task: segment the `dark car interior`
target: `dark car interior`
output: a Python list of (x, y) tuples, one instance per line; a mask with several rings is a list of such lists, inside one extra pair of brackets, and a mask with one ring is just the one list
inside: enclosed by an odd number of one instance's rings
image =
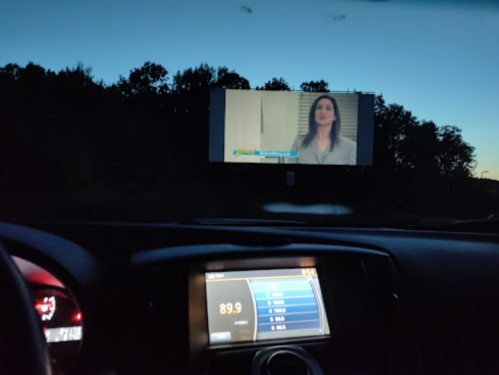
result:
[[(49, 359), (55, 374), (334, 374), (386, 374), (497, 373), (499, 365), (496, 349), (499, 343), (498, 304), (495, 297), (498, 292), (499, 243), (497, 235), (430, 231), (309, 227), (243, 227), (166, 224), (149, 225), (49, 223), (25, 226), (0, 224), (4, 297), (17, 307), (15, 316), (9, 315), (9, 309), (2, 309), (5, 321), (12, 322), (2, 328), (2, 355), (7, 347), (13, 356), (2, 356), (4, 367), (17, 374), (49, 374), (40, 327), (82, 327), (82, 332), (61, 333), (59, 341), (49, 342)], [(301, 269), (311, 267), (317, 269), (331, 334), (321, 336), (212, 344), (209, 340), (205, 272), (220, 273), (241, 270)], [(38, 315), (26, 301), (29, 293), (36, 299), (56, 292), (57, 307), (51, 320), (32, 319)], [(4, 252), (9, 253), (17, 263), (26, 281), (27, 289), (19, 281)], [(30, 360), (10, 361), (20, 355)], [(62, 308), (65, 299), (73, 301)]]

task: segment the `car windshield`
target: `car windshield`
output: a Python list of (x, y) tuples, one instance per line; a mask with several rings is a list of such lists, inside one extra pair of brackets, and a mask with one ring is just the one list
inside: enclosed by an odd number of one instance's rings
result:
[[(134, 222), (258, 223), (347, 225), (400, 227), (472, 220), (495, 220), (499, 214), (499, 129), (497, 117), (499, 70), (499, 4), (491, 0), (272, 0), (102, 1), (3, 1), (0, 14), (0, 176), (0, 220), (32, 220)], [(212, 159), (213, 123), (216, 113), (215, 92), (223, 92), (226, 109), (219, 118), (239, 126), (238, 139), (248, 139), (257, 134), (260, 148), (228, 143), (230, 128), (225, 128), (225, 157)], [(366, 107), (368, 142), (360, 128), (349, 128), (348, 121), (361, 121), (362, 111), (354, 107), (355, 120), (349, 119), (346, 100), (372, 100), (373, 108)], [(279, 126), (294, 126), (278, 148), (272, 148), (263, 136)], [(280, 105), (295, 98), (297, 114)], [(245, 132), (254, 123), (257, 130), (247, 136)], [(336, 126), (341, 111), (342, 128)], [(361, 149), (366, 151), (361, 163)], [(229, 115), (229, 108), (238, 99)]]

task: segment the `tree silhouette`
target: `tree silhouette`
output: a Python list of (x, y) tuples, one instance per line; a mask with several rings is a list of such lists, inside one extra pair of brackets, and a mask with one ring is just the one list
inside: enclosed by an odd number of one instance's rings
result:
[(438, 127), (432, 122), (424, 122), (422, 123), (411, 123), (411, 126), (406, 127), (404, 136), (399, 145), (400, 165), (407, 170), (412, 170), (429, 175), (438, 174), (438, 154), (439, 150)]
[(65, 70), (61, 70), (56, 76), (61, 77), (61, 80), (65, 80), (64, 84), (74, 86), (86, 86), (95, 85), (94, 78), (92, 74), (92, 67), (85, 67), (82, 62), (78, 62), (76, 68), (66, 68)]
[(168, 71), (161, 65), (149, 62), (147, 62), (140, 68), (136, 68), (131, 71), (127, 80), (121, 75), (117, 86), (124, 97), (129, 97), (133, 95), (147, 94), (158, 95), (168, 93), (169, 87), (167, 83), (168, 79)]
[[(102, 82), (95, 82), (91, 69), (80, 63), (75, 68), (67, 68), (55, 73), (31, 62), (24, 67), (12, 63), (0, 68), (0, 98), (5, 107), (4, 116), (5, 122), (3, 140), (15, 137), (20, 143), (19, 150), (26, 148), (36, 153), (40, 146), (38, 140), (45, 137), (47, 146), (54, 142), (54, 151), (76, 141), (78, 132), (95, 138), (94, 128), (85, 121), (73, 121), (73, 125), (69, 128), (63, 116), (53, 115), (59, 112), (71, 117), (78, 113), (88, 116), (93, 112), (116, 119), (135, 109), (148, 109), (147, 113), (141, 113), (142, 129), (146, 129), (145, 117), (162, 112), (170, 129), (178, 129), (169, 136), (175, 137), (182, 134), (184, 127), (173, 125), (184, 122), (194, 124), (205, 132), (207, 128), (210, 89), (250, 89), (248, 80), (226, 67), (214, 68), (206, 64), (175, 73), (171, 91), (168, 82), (168, 72), (162, 65), (146, 62), (142, 67), (132, 69), (127, 79), (121, 77), (116, 85), (105, 87)], [(401, 173), (452, 176), (471, 176), (475, 165), (474, 148), (463, 140), (460, 129), (451, 126), (439, 127), (431, 121), (420, 121), (402, 106), (395, 104), (386, 104), (382, 96), (377, 96), (375, 100), (374, 163), (375, 169), (389, 173)], [(116, 123), (128, 124), (118, 132), (110, 126), (99, 128), (100, 134), (121, 134), (123, 145), (132, 142), (140, 131), (138, 123), (132, 123), (129, 117)], [(285, 91), (290, 89), (284, 78), (274, 78), (258, 89)], [(327, 91), (327, 81), (305, 81), (301, 86), (304, 91)], [(31, 159), (34, 164), (43, 163), (44, 155)], [(165, 136), (165, 127), (151, 127)], [(57, 141), (61, 136), (67, 139), (76, 138), (68, 143)], [(114, 107), (119, 102), (126, 102), (126, 107)], [(12, 142), (3, 149), (13, 149)], [(107, 152), (103, 143), (102, 152)], [(82, 145), (68, 148), (76, 149)], [(168, 113), (177, 113), (174, 117)], [(35, 125), (41, 122), (43, 126)], [(199, 144), (204, 142), (199, 138)]]
[[(273, 79), (269, 81), (264, 85), (263, 89), (269, 91), (289, 91), (291, 90), (289, 86), (286, 81), (282, 78), (277, 79), (275, 78), (271, 78)], [(263, 88), (257, 87), (257, 90), (261, 90)]]
[(448, 176), (470, 177), (476, 166), (474, 147), (464, 141), (461, 134), (461, 129), (454, 126), (443, 126), (438, 131), (439, 146), (438, 161), (441, 174)]
[[(82, 64), (54, 72), (32, 62), (23, 67), (16, 64), (8, 64), (0, 68), (0, 174), (2, 178), (1, 191), (60, 197), (78, 193), (80, 197), (98, 197), (106, 201), (116, 193), (141, 194), (147, 189), (156, 189), (165, 195), (171, 194), (170, 187), (178, 181), (193, 183), (205, 172), (207, 182), (220, 178), (220, 185), (230, 186), (232, 176), (213, 177), (208, 163), (209, 95), (211, 89), (250, 89), (249, 80), (226, 67), (215, 68), (204, 64), (175, 73), (170, 87), (166, 67), (147, 61), (142, 67), (132, 69), (127, 78), (121, 77), (116, 84), (108, 86), (95, 80), (91, 69)], [(461, 184), (471, 176), (475, 165), (474, 148), (464, 141), (460, 128), (452, 126), (439, 126), (431, 121), (421, 121), (399, 104), (387, 104), (382, 96), (376, 96), (374, 119), (374, 163), (372, 168), (334, 168), (326, 180), (358, 186), (359, 191), (348, 193), (357, 200), (365, 196), (365, 185), (371, 186), (370, 194), (382, 203), (412, 200), (416, 206), (443, 200), (451, 208), (471, 193), (451, 182), (455, 180)], [(258, 89), (288, 91), (290, 87), (283, 78), (274, 78)], [(300, 87), (305, 91), (328, 91), (327, 81), (305, 81)], [(275, 169), (258, 170), (253, 177), (258, 181), (275, 178)], [(483, 206), (489, 209), (491, 203), (484, 199)], [(342, 178), (346, 175), (357, 182)]]
[(475, 166), (474, 148), (465, 142), (462, 137), (459, 128), (450, 126), (439, 127), (431, 121), (425, 121), (421, 122), (402, 106), (396, 104), (386, 105), (382, 96), (377, 96), (375, 102), (375, 138), (374, 165), (387, 171), (410, 173), (419, 173), (428, 175), (437, 174), (449, 176), (471, 176)]
[(235, 72), (230, 70), (226, 67), (221, 67), (217, 69), (206, 64), (201, 64), (199, 67), (186, 69), (182, 72), (178, 71), (173, 80), (174, 111), (178, 113), (188, 113), (196, 115), (198, 117), (207, 117), (209, 106), (209, 93), (211, 89), (250, 89), (249, 81)]
[(319, 80), (321, 81), (315, 81), (303, 82), (300, 87), (303, 91), (308, 92), (329, 92), (328, 85), (328, 83), (323, 80)]
[(0, 79), (3, 84), (7, 84), (8, 82), (12, 83), (20, 78), (19, 74), (21, 69), (20, 65), (10, 63), (5, 66), (6, 67), (0, 68)]
[(198, 67), (193, 69), (191, 68), (185, 70), (181, 73), (179, 70), (175, 75), (173, 79), (173, 90), (177, 92), (188, 91), (193, 91), (208, 90), (213, 87), (216, 81), (216, 72), (215, 68), (211, 67), (207, 64), (202, 64)]
[(235, 72), (233, 71), (229, 71), (227, 67), (219, 67), (217, 73), (217, 79), (214, 85), (214, 87), (222, 89), (240, 89), (249, 90), (250, 86), (249, 81)]
[(229, 71), (228, 67), (220, 67), (218, 70), (206, 64), (202, 64), (198, 67), (193, 69), (191, 68), (184, 70), (181, 74), (180, 70), (174, 77), (174, 84), (173, 88), (175, 92), (207, 90), (214, 88), (223, 89), (250, 89), (250, 85), (248, 80), (238, 74), (234, 71)]
[(70, 108), (87, 108), (95, 106), (102, 98), (105, 92), (105, 88), (102, 82), (95, 82), (92, 73), (92, 67), (84, 67), (83, 63), (79, 62), (76, 67), (63, 69), (55, 75), (49, 71), (47, 73), (48, 81), (48, 85), (54, 87), (59, 96), (60, 105)]

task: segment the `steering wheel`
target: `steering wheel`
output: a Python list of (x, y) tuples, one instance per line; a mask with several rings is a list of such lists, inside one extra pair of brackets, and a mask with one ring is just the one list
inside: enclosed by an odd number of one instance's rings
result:
[(1, 301), (0, 316), (0, 373), (8, 375), (52, 375), (49, 356), (39, 317), (34, 308), (32, 300), (22, 276), (9, 255), (2, 247), (0, 242), (0, 297)]

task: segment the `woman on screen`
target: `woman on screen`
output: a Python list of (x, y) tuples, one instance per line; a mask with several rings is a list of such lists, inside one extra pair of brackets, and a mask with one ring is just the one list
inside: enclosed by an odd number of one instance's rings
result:
[(335, 99), (327, 95), (322, 95), (315, 100), (311, 107), (309, 115), (309, 130), (307, 135), (299, 135), (294, 142), (291, 151), (300, 153), (296, 159), (289, 159), (289, 163), (295, 162), (301, 164), (317, 164), (356, 165), (356, 159), (357, 147), (356, 142), (341, 136), (341, 123), (339, 110)]

